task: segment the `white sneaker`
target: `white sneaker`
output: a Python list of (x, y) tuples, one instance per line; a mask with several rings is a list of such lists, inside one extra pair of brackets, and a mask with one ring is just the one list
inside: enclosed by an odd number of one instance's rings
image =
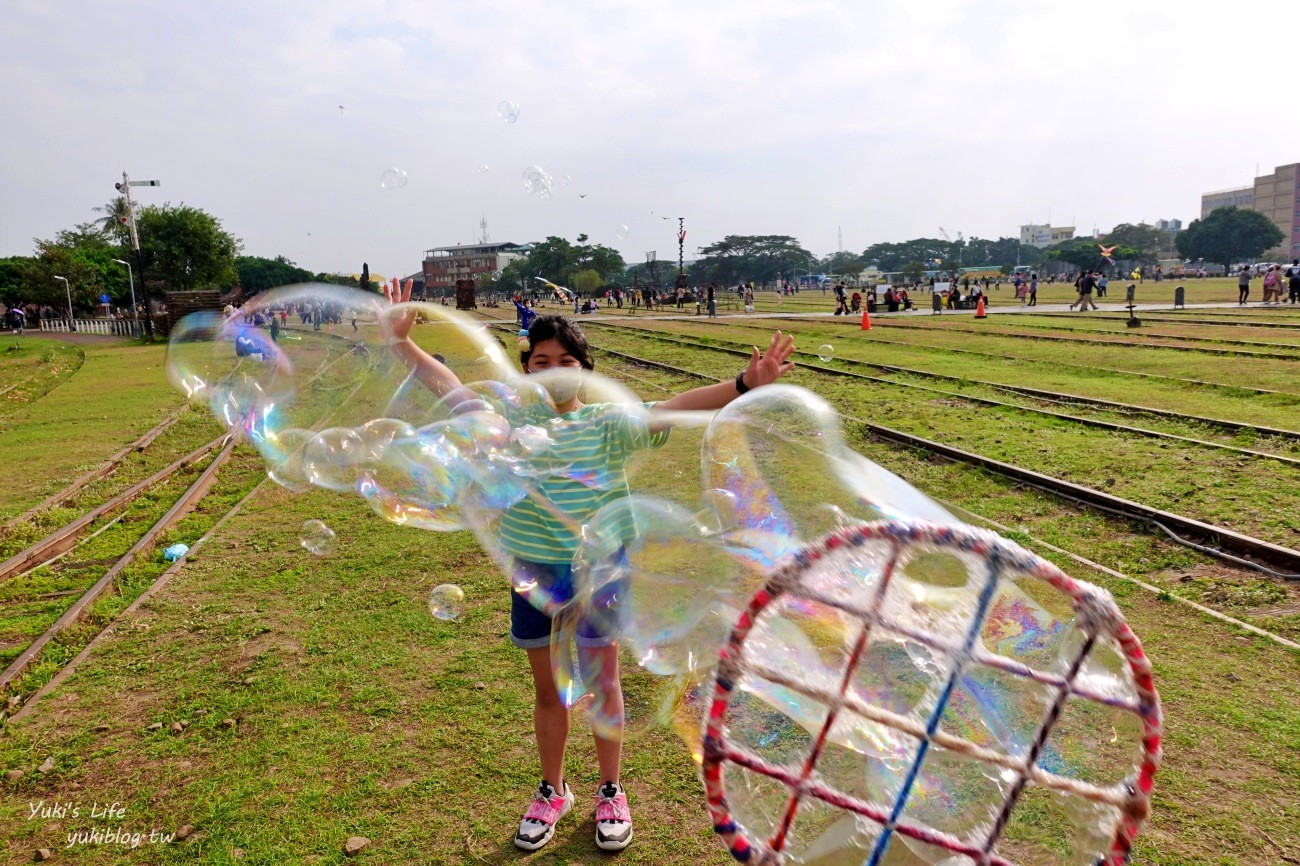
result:
[(548, 782), (542, 781), (533, 801), (520, 824), (513, 843), (520, 849), (532, 851), (542, 847), (552, 838), (556, 823), (573, 808), (575, 799), (566, 782), (563, 796), (559, 795)]
[(605, 782), (598, 788), (595, 813), (596, 825), (596, 847), (606, 851), (617, 851), (626, 848), (633, 838), (633, 831), (630, 813), (625, 793), (620, 785), (610, 782)]

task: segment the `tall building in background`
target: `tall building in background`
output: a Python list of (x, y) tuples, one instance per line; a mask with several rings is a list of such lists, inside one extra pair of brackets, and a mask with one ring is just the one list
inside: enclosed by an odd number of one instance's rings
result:
[(1075, 227), (1055, 227), (1048, 225), (1031, 224), (1020, 226), (1020, 242), (1025, 245), (1043, 248), (1075, 237)]
[(1233, 206), (1245, 208), (1253, 208), (1254, 198), (1254, 186), (1215, 191), (1203, 194), (1200, 215), (1202, 219), (1206, 217), (1213, 211), (1222, 207)]
[(1219, 191), (1202, 195), (1201, 218), (1221, 207), (1235, 206), (1257, 210), (1274, 222), (1287, 238), (1278, 247), (1265, 253), (1265, 258), (1300, 258), (1300, 162), (1277, 167), (1272, 174), (1255, 178), (1253, 185), (1236, 189)]
[(1285, 239), (1280, 246), (1269, 252), (1269, 258), (1289, 258), (1300, 257), (1300, 163), (1277, 167), (1272, 174), (1256, 178), (1254, 188), (1254, 208), (1270, 218), (1284, 234)]

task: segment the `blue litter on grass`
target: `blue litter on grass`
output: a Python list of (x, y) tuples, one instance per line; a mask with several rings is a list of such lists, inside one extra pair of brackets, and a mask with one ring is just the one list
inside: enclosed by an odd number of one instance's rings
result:
[(167, 562), (175, 562), (184, 556), (189, 551), (189, 546), (184, 544), (178, 543), (166, 548), (164, 552), (164, 557)]

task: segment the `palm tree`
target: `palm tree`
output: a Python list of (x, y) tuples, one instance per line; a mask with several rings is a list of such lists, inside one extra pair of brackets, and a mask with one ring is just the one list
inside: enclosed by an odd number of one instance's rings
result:
[(100, 227), (100, 231), (113, 237), (124, 245), (128, 237), (128, 231), (126, 221), (128, 217), (128, 207), (124, 196), (117, 196), (109, 201), (105, 206), (92, 208), (94, 212), (105, 214), (100, 218), (92, 222)]

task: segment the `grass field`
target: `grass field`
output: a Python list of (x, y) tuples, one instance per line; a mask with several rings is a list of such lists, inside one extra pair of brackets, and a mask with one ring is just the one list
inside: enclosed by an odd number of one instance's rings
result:
[[(318, 491), (298, 496), (265, 482), (257, 455), (240, 446), (206, 498), (159, 543), (193, 542), (251, 490), (252, 494), (158, 595), (118, 622), (113, 618), (165, 568), (156, 552), (141, 558), (81, 625), (57, 641), (12, 690), (27, 698), (106, 625), (114, 629), (70, 677), (0, 733), (0, 772), (23, 770), (21, 778), (0, 782), (0, 861), (29, 862), (40, 847), (74, 863), (342, 863), (349, 835), (373, 840), (356, 861), (379, 863), (599, 863), (590, 811), (595, 762), (589, 736), (574, 733), (568, 771), (580, 806), (541, 853), (523, 856), (509, 839), (537, 779), (526, 659), (505, 640), (509, 620), (504, 580), (468, 533), (421, 533), (382, 522), (358, 498)], [(806, 364), (883, 378), (863, 381), (804, 367), (789, 379), (826, 397), (843, 413), (851, 446), (940, 500), (1006, 527), (1010, 537), (1112, 592), (1152, 658), (1166, 714), (1165, 760), (1135, 862), (1158, 864), (1276, 864), (1300, 859), (1300, 652), (1178, 604), (1192, 600), (1292, 641), (1300, 641), (1300, 585), (1221, 563), (1125, 518), (1086, 509), (988, 472), (869, 438), (856, 419), (873, 421), (1300, 549), (1300, 467), (1267, 456), (1300, 457), (1300, 441), (1192, 421), (1026, 398), (995, 386), (1022, 386), (1206, 417), (1300, 431), (1300, 322), (1289, 309), (1174, 311), (1130, 335), (1121, 320), (1048, 315), (997, 317), (983, 333), (970, 318), (941, 317), (902, 327), (884, 318), (869, 333), (834, 319), (669, 321), (608, 313), (587, 330), (601, 369), (650, 400), (734, 374), (744, 360), (718, 350), (761, 343), (771, 326), (793, 331)], [(113, 344), (76, 347), (25, 337), (21, 351), (0, 355), (0, 389), (18, 385), (0, 405), (0, 458), (34, 470), (0, 477), (0, 518), (18, 514), (134, 440), (182, 405), (164, 379), (160, 348)], [(690, 754), (672, 732), (653, 728), (627, 744), (624, 773), (637, 823), (637, 841), (616, 859), (629, 863), (730, 863), (710, 829)], [(59, 600), (93, 582), (196, 475), (202, 463), (141, 500), (54, 566), (0, 584), (0, 662), (57, 616)], [(187, 412), (154, 443), (61, 508), (0, 531), (5, 556), (217, 434), (202, 406)], [(659, 490), (698, 473), (695, 435), (686, 430), (632, 475)], [(324, 342), (318, 365), (320, 412), (345, 394), (361, 366)], [(1026, 862), (1049, 863), (1061, 844), (1047, 818), (1013, 826), (1011, 850)], [(466, 590), (466, 613), (456, 622), (436, 621), (426, 610), (427, 591), (449, 581)], [(298, 544), (299, 526), (313, 517), (326, 520), (340, 537), (333, 554), (311, 558)], [(144, 834), (139, 848), (110, 843), (64, 847), (66, 834), (93, 826)], [(1231, 280), (1188, 282), (1189, 302), (1236, 299)], [(624, 678), (634, 705), (647, 706), (663, 686), (637, 670)], [(826, 311), (821, 298), (802, 294), (781, 304), (760, 296), (760, 311)], [(1204, 445), (1087, 426), (1087, 417), (1202, 440)], [(1070, 560), (1048, 544), (1155, 586), (1158, 592)], [(28, 803), (78, 805), (81, 816), (32, 816)], [(694, 376), (646, 367), (602, 350), (618, 351), (696, 371)], [(186, 824), (196, 829), (185, 841), (149, 843), (149, 831), (172, 833)], [(1249, 342), (1275, 343), (1273, 359), (1205, 350), (1257, 351)], [(124, 811), (92, 820), (91, 804), (115, 803)], [(1078, 341), (1100, 337), (1143, 344), (1108, 346)], [(1212, 447), (1214, 443), (1259, 451), (1253, 457)], [(1172, 292), (1172, 283), (1146, 284), (1139, 292)], [(834, 347), (830, 362), (815, 356), (821, 343)]]

